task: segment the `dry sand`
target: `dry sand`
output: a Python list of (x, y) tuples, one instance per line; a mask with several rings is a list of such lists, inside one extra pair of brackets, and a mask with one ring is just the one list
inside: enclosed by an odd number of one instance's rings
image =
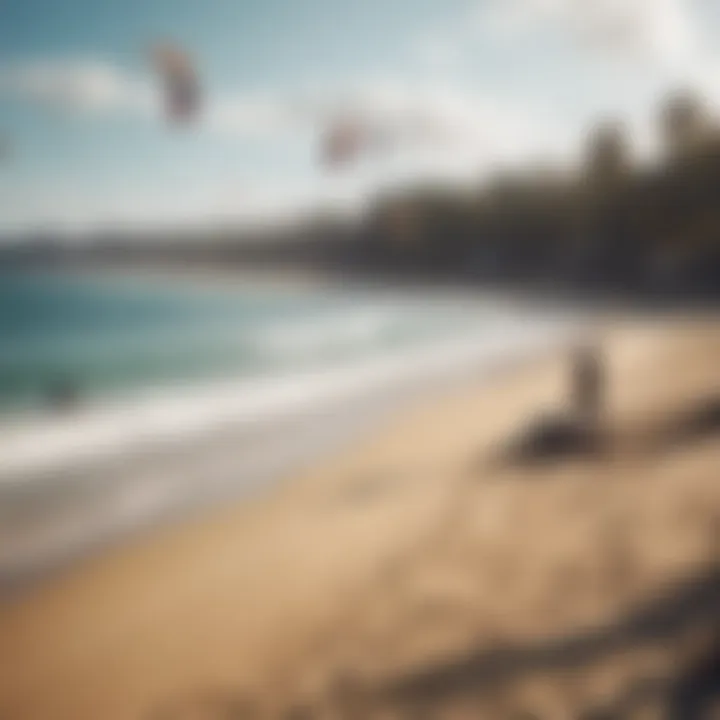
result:
[(5, 720), (186, 720), (193, 718), (534, 718), (669, 717), (693, 717), (692, 700), (703, 697), (720, 621), (720, 417), (720, 323), (707, 321), (630, 324), (608, 332), (612, 439), (603, 457), (567, 457), (525, 466), (499, 461), (498, 450), (539, 412), (559, 406), (566, 380), (562, 358), (552, 358), (452, 394), (393, 420), (366, 443), (264, 497), (180, 527), (161, 531), (87, 562), (29, 594), (0, 605), (0, 719)]

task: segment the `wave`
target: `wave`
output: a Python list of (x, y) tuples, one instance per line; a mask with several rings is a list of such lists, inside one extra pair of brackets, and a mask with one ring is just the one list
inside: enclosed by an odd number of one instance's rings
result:
[[(131, 398), (91, 403), (64, 417), (38, 416), (21, 421), (16, 418), (4, 428), (0, 438), (0, 488), (8, 489), (34, 479), (48, 479), (69, 468), (81, 468), (102, 461), (122, 459), (140, 451), (205, 435), (230, 427), (237, 429), (270, 425), (279, 418), (293, 414), (310, 412), (339, 403), (397, 389), (407, 383), (419, 383), (466, 366), (484, 366), (512, 355), (536, 350), (566, 337), (572, 325), (562, 320), (508, 323), (489, 331), (448, 338), (441, 342), (429, 339), (410, 347), (404, 346), (350, 363), (327, 363), (320, 367), (272, 376), (245, 377), (238, 380), (216, 380), (197, 385), (182, 383), (159, 390), (138, 392)], [(368, 313), (365, 324), (350, 332), (377, 333), (386, 328), (385, 321)], [(272, 330), (265, 329), (265, 340), (272, 345)], [(274, 328), (284, 343), (287, 331)], [(323, 335), (319, 324), (315, 329), (321, 340)]]
[(164, 385), (184, 379), (190, 381), (202, 378), (282, 374), (366, 357), (401, 344), (412, 346), (433, 337), (441, 338), (459, 325), (460, 317), (438, 309), (379, 305), (318, 311), (296, 316), (235, 322), (224, 319), (147, 328), (131, 328), (55, 338), (35, 338), (27, 342), (5, 344), (0, 350), (0, 399), (10, 400), (24, 390), (31, 403), (41, 403), (44, 391), (58, 378), (69, 379), (86, 394), (114, 394), (140, 388), (145, 385)]

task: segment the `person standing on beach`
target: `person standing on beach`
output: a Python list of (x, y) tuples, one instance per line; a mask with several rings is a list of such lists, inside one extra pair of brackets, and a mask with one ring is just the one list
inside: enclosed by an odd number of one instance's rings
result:
[(573, 358), (572, 399), (572, 406), (580, 423), (584, 425), (586, 429), (594, 433), (599, 429), (601, 413), (603, 408), (605, 391), (605, 371), (599, 349), (593, 345), (588, 344), (576, 350)]

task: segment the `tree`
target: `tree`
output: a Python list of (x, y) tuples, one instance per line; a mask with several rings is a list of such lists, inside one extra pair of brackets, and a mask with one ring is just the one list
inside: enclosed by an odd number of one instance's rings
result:
[(703, 141), (709, 128), (709, 113), (702, 99), (691, 91), (677, 91), (670, 95), (662, 105), (659, 118), (661, 134), (666, 152), (670, 157), (682, 156), (696, 148)]
[(600, 187), (613, 186), (627, 174), (630, 168), (629, 144), (625, 127), (618, 121), (605, 121), (597, 126), (589, 135), (586, 149), (585, 166), (585, 173), (586, 179), (591, 185)]

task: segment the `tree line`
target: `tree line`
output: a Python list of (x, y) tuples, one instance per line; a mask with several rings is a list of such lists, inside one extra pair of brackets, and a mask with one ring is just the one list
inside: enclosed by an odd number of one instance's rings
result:
[(696, 291), (720, 290), (720, 127), (699, 96), (680, 91), (665, 99), (657, 116), (661, 149), (652, 163), (633, 163), (627, 129), (619, 122), (600, 123), (589, 133), (580, 167), (571, 172), (545, 170), (496, 176), (481, 187), (464, 192), (426, 186), (378, 199), (361, 233), (359, 258), (370, 265), (402, 272), (481, 278), (532, 280), (621, 288)]

